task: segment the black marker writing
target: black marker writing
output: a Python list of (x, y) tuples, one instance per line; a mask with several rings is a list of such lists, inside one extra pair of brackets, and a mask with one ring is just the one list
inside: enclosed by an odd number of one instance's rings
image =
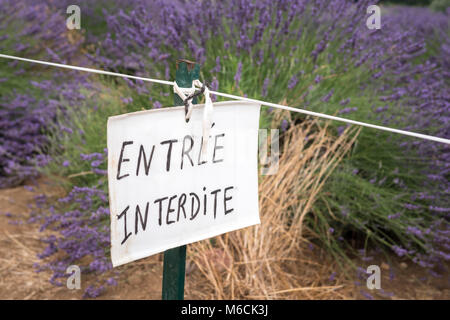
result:
[[(190, 195), (192, 197), (191, 200), (192, 203), (191, 208), (191, 215), (190, 220), (191, 220), (195, 219), (200, 209), (200, 202), (199, 198), (196, 194), (191, 192)], [(194, 196), (197, 201), (197, 208), (195, 214), (194, 213)]]
[[(181, 158), (181, 169), (183, 169), (184, 154), (185, 156), (186, 154), (190, 161), (192, 166), (194, 166), (193, 160), (189, 154), (189, 153), (192, 149), (194, 144), (194, 141), (192, 137), (188, 135), (186, 135), (183, 140), (183, 146)], [(186, 150), (186, 139), (189, 139), (190, 141), (190, 146), (188, 150)]]
[(182, 193), (178, 200), (177, 220), (178, 223), (180, 217), (180, 213), (181, 209), (182, 209), (185, 220), (186, 218), (186, 214), (184, 206), (186, 201), (186, 194), (184, 193)]
[(125, 242), (132, 234), (131, 232), (127, 233), (127, 225), (126, 214), (130, 206), (127, 206), (122, 212), (122, 213), (117, 216), (117, 219), (120, 220), (123, 215), (124, 219), (124, 234), (125, 234), (124, 238), (121, 243), (122, 246)]
[(228, 210), (227, 209), (227, 204), (226, 206), (227, 201), (231, 200), (232, 198), (232, 196), (228, 197), (225, 195), (227, 195), (227, 191), (232, 189), (235, 187), (231, 186), (224, 189), (224, 214), (227, 215), (227, 214), (232, 212), (234, 209), (232, 208)]
[(175, 209), (172, 209), (171, 206), (172, 200), (176, 198), (177, 196), (175, 195), (169, 198), (169, 199), (167, 211), (166, 220), (166, 224), (168, 225), (173, 223), (176, 221), (169, 220), (169, 217), (170, 213), (175, 211)]
[(120, 173), (122, 162), (127, 162), (131, 160), (129, 159), (124, 159), (123, 157), (125, 146), (128, 145), (133, 144), (133, 141), (124, 141), (122, 145), (121, 151), (118, 164), (117, 176), (117, 180), (119, 180), (128, 176), (130, 175), (128, 174), (126, 174), (122, 176), (120, 176)]
[(211, 194), (214, 195), (214, 219), (216, 219), (217, 203), (217, 193), (221, 191), (222, 190), (219, 189), (212, 191)]
[(147, 201), (146, 206), (145, 213), (145, 217), (143, 220), (139, 205), (136, 205), (135, 218), (135, 234), (139, 233), (138, 232), (138, 216), (141, 224), (141, 226), (143, 231), (145, 231), (147, 223), (149, 206), (149, 204)]
[(225, 136), (224, 132), (223, 134), (217, 135), (215, 137), (215, 142), (213, 154), (213, 163), (216, 163), (224, 161), (223, 159), (215, 160), (216, 154), (216, 150), (222, 149), (225, 147), (221, 146), (218, 146), (217, 144), (217, 140), (219, 137), (223, 137)]
[(157, 199), (153, 202), (155, 203), (159, 203), (159, 220), (158, 220), (160, 227), (162, 224), (162, 202), (167, 199), (168, 199), (168, 197), (164, 197), (162, 198)]
[(173, 143), (175, 143), (179, 141), (176, 139), (172, 139), (170, 140), (162, 141), (160, 145), (169, 144), (169, 145), (168, 149), (167, 154), (166, 171), (169, 171), (170, 169), (171, 156)]
[(154, 149), (155, 151), (155, 147), (153, 144), (152, 149), (150, 155), (150, 157), (148, 162), (147, 164), (147, 159), (143, 145), (141, 145), (140, 148), (139, 154), (136, 171), (136, 176), (138, 176), (139, 172), (140, 165), (142, 157), (143, 157), (145, 173), (148, 176), (149, 171), (151, 162), (153, 157)]

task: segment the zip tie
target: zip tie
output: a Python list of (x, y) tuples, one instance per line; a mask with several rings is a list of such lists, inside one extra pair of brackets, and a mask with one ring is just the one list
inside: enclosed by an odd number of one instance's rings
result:
[[(428, 135), (402, 130), (381, 126), (329, 115), (292, 107), (282, 105), (249, 98), (242, 97), (214, 91), (209, 91), (209, 93), (215, 95), (237, 100), (246, 101), (260, 104), (266, 106), (309, 115), (326, 119), (344, 122), (365, 127), (386, 131), (427, 140), (446, 144), (450, 144), (450, 139), (449, 139)], [(12, 56), (8, 55), (0, 54), (0, 58), (3, 58), (28, 62), (75, 70), (94, 73), (121, 77), (168, 85), (174, 86), (174, 82), (156, 79), (135, 76), (124, 74), (89, 68), (68, 65), (43, 61)]]
[(192, 103), (192, 99), (194, 98), (188, 98), (192, 95), (195, 94), (195, 87), (193, 83), (191, 88), (180, 88), (176, 82), (175, 80), (172, 84), (173, 86), (174, 93), (176, 93), (182, 100), (185, 107), (185, 121), (188, 122), (191, 116), (193, 106)]

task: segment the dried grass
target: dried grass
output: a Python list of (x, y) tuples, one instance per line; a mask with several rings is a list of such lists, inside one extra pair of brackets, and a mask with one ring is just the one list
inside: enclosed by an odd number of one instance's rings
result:
[(259, 186), (260, 197), (259, 199), (261, 224), (217, 237), (210, 241), (203, 241), (190, 245), (188, 256), (191, 262), (196, 268), (188, 278), (195, 282), (196, 286), (188, 286), (190, 297), (206, 299), (330, 299), (349, 298), (351, 293), (345, 293), (343, 284), (337, 279), (332, 286), (323, 275), (333, 273), (333, 264), (323, 256), (318, 256), (306, 248), (307, 240), (312, 235), (303, 225), (306, 215), (311, 213), (311, 209), (326, 180), (351, 147), (359, 132), (357, 128), (349, 127), (337, 138), (327, 133), (328, 123), (307, 120), (303, 124), (293, 125), (284, 135), (283, 151), (280, 156), (279, 171), (275, 174), (262, 177)]

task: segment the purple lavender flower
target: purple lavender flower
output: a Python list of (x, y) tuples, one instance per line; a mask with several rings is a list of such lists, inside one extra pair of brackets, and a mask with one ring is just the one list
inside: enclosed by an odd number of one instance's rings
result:
[(220, 73), (221, 71), (220, 57), (218, 55), (216, 58), (216, 63), (215, 67), (211, 70), (211, 72)]
[(294, 75), (295, 76), (292, 76), (288, 83), (288, 89), (292, 89), (296, 86), (298, 82), (298, 78)]
[(96, 174), (105, 176), (107, 175), (107, 171), (102, 169), (94, 168), (91, 170)]
[[(215, 77), (213, 77), (213, 79), (210, 85), (210, 89), (213, 91), (218, 91), (219, 89), (219, 82), (217, 78)], [(214, 102), (218, 100), (217, 99), (216, 95), (212, 94), (211, 96), (211, 100)]]
[(429, 206), (429, 208), (431, 211), (440, 212), (438, 213), (443, 213), (450, 212), (450, 208), (445, 208), (434, 206)]
[(242, 62), (239, 62), (236, 73), (234, 77), (235, 84), (238, 88), (239, 84), (240, 80), (241, 80), (242, 70)]
[(411, 226), (408, 226), (407, 229), (407, 233), (413, 234), (414, 235), (418, 237), (422, 237), (422, 232), (419, 228)]
[(404, 206), (406, 208), (409, 210), (415, 210), (420, 209), (420, 206), (408, 203), (405, 203)]
[(360, 291), (361, 295), (363, 295), (366, 299), (370, 300), (374, 300), (374, 297), (370, 294), (364, 290), (362, 290)]
[(61, 131), (71, 134), (73, 133), (73, 130), (70, 128), (66, 127), (62, 125), (61, 126), (60, 125)]
[(100, 160), (95, 160), (91, 162), (91, 167), (95, 168), (101, 165), (102, 163), (102, 161)]
[(285, 132), (287, 129), (288, 125), (288, 121), (285, 119), (283, 119), (281, 123), (281, 128), (282, 132)]
[(269, 82), (270, 82), (269, 78), (265, 78), (262, 89), (262, 94), (261, 92), (262, 97), (266, 97), (267, 95)]
[(342, 106), (343, 106), (347, 105), (350, 101), (350, 98), (346, 98), (348, 99), (341, 100), (339, 104)]
[(339, 111), (339, 114), (346, 114), (357, 111), (359, 109), (356, 107), (352, 107), (354, 108), (345, 108)]
[(331, 282), (333, 282), (335, 279), (335, 277), (337, 273), (335, 272), (334, 272), (330, 275), (329, 280)]
[(400, 212), (395, 213), (397, 214), (390, 215), (389, 214), (388, 219), (393, 220), (391, 219), (396, 219), (400, 217), (402, 213)]
[(393, 247), (392, 245), (392, 250), (400, 257), (401, 257), (407, 254), (407, 250), (395, 245)]
[(338, 136), (341, 136), (344, 131), (345, 131), (346, 127), (347, 126), (340, 126), (337, 128), (337, 132)]
[(158, 101), (156, 101), (153, 103), (153, 107), (156, 109), (162, 108), (162, 104)]
[(95, 298), (101, 295), (101, 293), (106, 289), (102, 286), (98, 287), (91, 285), (86, 290), (83, 296), (85, 298)]
[(121, 100), (123, 103), (128, 104), (133, 102), (133, 101), (132, 97), (122, 97)]
[(117, 281), (113, 278), (109, 278), (106, 282), (107, 284), (111, 286), (115, 286), (117, 285)]
[(395, 276), (394, 270), (393, 272), (391, 265), (389, 269), (390, 270), (389, 273), (389, 279), (390, 281), (394, 280)]
[(323, 97), (321, 99), (322, 102), (328, 102), (330, 99), (334, 92), (334, 88), (332, 89), (331, 89), (329, 93), (328, 93)]
[(80, 156), (81, 160), (86, 161), (90, 161), (94, 159), (101, 160), (103, 160), (104, 156), (103, 154), (96, 152), (95, 153), (87, 154), (85, 154), (81, 153)]

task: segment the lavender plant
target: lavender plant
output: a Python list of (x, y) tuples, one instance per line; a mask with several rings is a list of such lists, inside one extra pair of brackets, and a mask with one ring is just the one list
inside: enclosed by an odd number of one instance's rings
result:
[(112, 267), (110, 259), (110, 226), (106, 170), (107, 151), (106, 146), (106, 119), (110, 116), (137, 110), (137, 107), (120, 101), (122, 89), (118, 88), (112, 89), (110, 83), (110, 88), (102, 88), (106, 94), (101, 100), (93, 96), (77, 107), (57, 113), (57, 122), (50, 126), (48, 136), (51, 143), (48, 152), (53, 155), (52, 161), (41, 169), (41, 173), (51, 176), (67, 190), (67, 196), (52, 202), (43, 195), (37, 197), (37, 207), (29, 221), (41, 223), (41, 230), (51, 230), (52, 235), (42, 240), (48, 245), (39, 257), (43, 261), (37, 265), (39, 271), (48, 269), (52, 271), (51, 282), (58, 286), (64, 285), (67, 266), (74, 264), (80, 265), (82, 272), (94, 274), (98, 280), (84, 288), (84, 297), (97, 297), (109, 286), (116, 284), (116, 274), (111, 271)]
[[(420, 140), (394, 138), (381, 133), (375, 136), (380, 142), (371, 145), (363, 134), (346, 169), (337, 172), (328, 187), (328, 191), (337, 197), (322, 200), (337, 213), (339, 224), (332, 224), (337, 231), (331, 238), (326, 232), (326, 224), (315, 229), (329, 248), (345, 247), (347, 237), (362, 239), (360, 245), (365, 253), (371, 241), (392, 249), (399, 257), (408, 257), (421, 266), (443, 271), (448, 260), (448, 214), (449, 210), (448, 193), (448, 146)], [(444, 14), (431, 13), (428, 9), (399, 7), (390, 9), (384, 17), (384, 29), (371, 35), (370, 43), (362, 44), (372, 46), (373, 52), (389, 52), (375, 61), (371, 66), (385, 75), (375, 73), (374, 78), (383, 81), (376, 89), (378, 100), (387, 104), (381, 108), (373, 108), (372, 117), (390, 125), (399, 125), (408, 130), (448, 137), (449, 98), (448, 93), (448, 56), (445, 52), (449, 43), (448, 30), (448, 17)], [(353, 195), (358, 194), (358, 201)], [(324, 205), (324, 215), (327, 210)]]
[[(85, 82), (85, 77), (75, 73), (52, 71), (26, 63), (1, 59), (0, 65), (0, 188), (21, 184), (25, 179), (37, 177), (36, 164), (41, 165), (46, 161), (45, 157), (38, 156), (38, 151), (48, 143), (45, 132), (48, 124), (54, 120), (55, 113), (63, 100), (67, 103), (74, 103), (84, 97), (78, 93), (77, 88)], [(0, 4), (0, 49), (1, 53), (31, 58), (49, 60), (57, 62), (70, 62), (78, 48), (79, 41), (68, 37), (64, 30), (65, 21), (62, 15), (49, 13), (49, 8), (45, 3), (25, 2), (2, 0)], [(65, 77), (66, 81), (60, 82), (61, 78)]]
[[(102, 11), (109, 31), (96, 46), (88, 48), (87, 58), (98, 67), (131, 74), (174, 80), (173, 61), (181, 56), (202, 63), (202, 77), (213, 89), (276, 102), (285, 102), (292, 106), (328, 113), (338, 113), (345, 117), (448, 137), (449, 100), (448, 91), (448, 16), (444, 13), (434, 13), (422, 8), (387, 8), (380, 30), (368, 30), (365, 25), (367, 1), (253, 1), (249, 0), (215, 1), (181, 1), (141, 0), (124, 10)], [(448, 166), (449, 148), (434, 143), (397, 137), (364, 129), (360, 135), (351, 155), (331, 177), (319, 201), (314, 206), (308, 225), (318, 236), (317, 240), (340, 260), (362, 248), (365, 258), (370, 247), (388, 249), (402, 257), (408, 257), (424, 267), (439, 268), (448, 260)], [(54, 159), (45, 167), (44, 172), (59, 177), (68, 190), (69, 195), (48, 209), (44, 206), (34, 219), (43, 221), (43, 228), (51, 228), (60, 234), (45, 240), (50, 244), (42, 256), (54, 272), (53, 282), (64, 276), (64, 267), (83, 258), (90, 260), (83, 271), (109, 275), (107, 194), (105, 174), (105, 128), (107, 116), (140, 108), (155, 108), (171, 105), (170, 88), (134, 81), (97, 78), (97, 83), (114, 89), (96, 99), (92, 98), (98, 91), (76, 91), (90, 98), (69, 112), (63, 106), (57, 116), (57, 124), (48, 132), (51, 142), (43, 151)], [(97, 296), (105, 285), (114, 283), (114, 279), (102, 279), (98, 287), (89, 287), (85, 294)], [(266, 108), (263, 116), (265, 125), (270, 122), (273, 112)], [(337, 123), (330, 134), (339, 134), (343, 128)], [(303, 116), (293, 115), (293, 121), (303, 121)], [(281, 126), (288, 127), (289, 121), (282, 121)]]

